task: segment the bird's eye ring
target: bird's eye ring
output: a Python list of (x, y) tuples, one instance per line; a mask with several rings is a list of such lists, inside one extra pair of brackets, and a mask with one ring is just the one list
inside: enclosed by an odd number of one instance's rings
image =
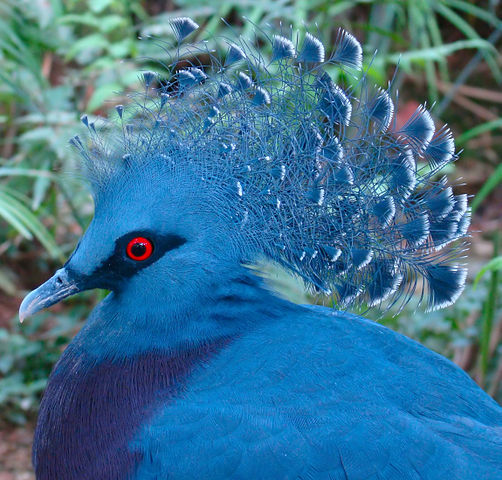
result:
[(152, 255), (153, 251), (153, 245), (151, 241), (146, 238), (142, 237), (136, 237), (129, 241), (126, 250), (127, 256), (133, 260), (138, 261), (143, 261), (147, 259)]

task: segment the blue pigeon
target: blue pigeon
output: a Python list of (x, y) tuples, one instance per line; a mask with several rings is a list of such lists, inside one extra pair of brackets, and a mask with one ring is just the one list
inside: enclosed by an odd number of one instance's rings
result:
[[(446, 126), (436, 131), (429, 111), (422, 105), (401, 128), (396, 126), (391, 90), (371, 87), (362, 68), (362, 47), (352, 35), (340, 29), (331, 53), (316, 36), (260, 32), (273, 53), (267, 58), (244, 38), (226, 39), (224, 59), (218, 58), (207, 42), (188, 43), (198, 24), (186, 17), (172, 20), (174, 55), (162, 73), (143, 73), (144, 91), (131, 95), (128, 104), (116, 106), (117, 118), (97, 127), (87, 116), (81, 118), (89, 133), (70, 141), (80, 152), (95, 201), (95, 216), (69, 260), (53, 277), (26, 297), (19, 310), (22, 319), (77, 292), (98, 288), (110, 290), (62, 355), (52, 373), (41, 406), (34, 440), (33, 461), (38, 480), (269, 479), (502, 479), (502, 409), (454, 364), (411, 340), (347, 311), (350, 306), (400, 308), (414, 295), (427, 310), (451, 305), (463, 289), (467, 270), (462, 263), (470, 217), (466, 195), (455, 195), (439, 171), (456, 157), (453, 136)], [(254, 268), (264, 258), (301, 277), (314, 292), (330, 294), (337, 308), (295, 305), (273, 293)], [(197, 59), (210, 58), (204, 66)]]

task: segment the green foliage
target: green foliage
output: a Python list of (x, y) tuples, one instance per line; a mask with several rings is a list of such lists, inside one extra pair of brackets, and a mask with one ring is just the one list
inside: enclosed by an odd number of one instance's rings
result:
[(85, 315), (88, 308), (85, 304), (77, 303), (68, 313), (50, 317), (53, 324), (47, 327), (49, 314), (45, 313), (31, 320), (21, 327), (14, 322), (10, 329), (0, 328), (0, 405), (2, 409), (2, 418), (15, 423), (23, 423), (32, 416), (33, 412), (37, 409), (41, 394), (45, 387), (47, 379), (52, 367), (59, 357), (63, 348), (75, 333), (76, 326)]
[(473, 284), (473, 290), (475, 288), (483, 276), (488, 272), (497, 272), (502, 270), (502, 256), (497, 256), (493, 258), (487, 263), (483, 266), (476, 276), (475, 280)]
[[(182, 15), (193, 16), (200, 24), (199, 37), (231, 35), (230, 28), (219, 20), (223, 16), (245, 36), (253, 37), (254, 25), (272, 23), (301, 29), (304, 24), (317, 25), (320, 36), (334, 40), (339, 25), (355, 32), (365, 45), (365, 65), (372, 80), (384, 86), (397, 64), (401, 66), (394, 83), (396, 87), (409, 78), (423, 79), (431, 102), (441, 97), (440, 83), (456, 82), (449, 61), (459, 55), (470, 58), (475, 51), (488, 68), (482, 81), (497, 85), (502, 78), (491, 33), (502, 28), (502, 21), (493, 10), (498, 1), (438, 0), (226, 0), (177, 0), (170, 11), (163, 10), (167, 2), (156, 0), (3, 0), (0, 4), (0, 256), (0, 291), (10, 295), (35, 286), (41, 271), (47, 277), (71, 251), (93, 212), (89, 193), (78, 179), (78, 164), (67, 142), (80, 128), (79, 116), (84, 111), (96, 119), (106, 116), (116, 92), (123, 92), (138, 86), (138, 70), (158, 68), (157, 61), (166, 59), (164, 40), (171, 35), (168, 19)], [(456, 305), (444, 311), (424, 314), (409, 308), (396, 317), (384, 317), (384, 323), (457, 360), (469, 351), (472, 355), (470, 363), (463, 364), (491, 393), (500, 395), (499, 384), (502, 378), (501, 356), (496, 343), (502, 310), (497, 298), (501, 280), (496, 271), (499, 260), (492, 260), (478, 276), (490, 271), (490, 278), (483, 277), (475, 292), (469, 287)], [(0, 331), (0, 417), (19, 422), (34, 411), (52, 365), (100, 294), (91, 293), (71, 302), (57, 315), (42, 314), (20, 328), (15, 323)], [(500, 131), (502, 119), (487, 119), (480, 124), (462, 116), (454, 117), (451, 126), (455, 132), (465, 132), (457, 139), (468, 155), (471, 141)], [(499, 164), (474, 199), (473, 209), (483, 210), (488, 197), (502, 183), (502, 170)], [(277, 284), (292, 298), (303, 301), (305, 297), (301, 289), (287, 277), (280, 276)], [(423, 100), (425, 93), (412, 94), (413, 100)], [(155, 41), (141, 41), (150, 35)], [(252, 22), (241, 22), (244, 15)], [(379, 55), (373, 59), (375, 48)]]
[(0, 189), (0, 216), (9, 223), (27, 240), (32, 240), (34, 235), (47, 250), (52, 257), (62, 259), (63, 257), (62, 253), (49, 232), (28, 207), (23, 197), (15, 191), (11, 191), (8, 187), (2, 186)]

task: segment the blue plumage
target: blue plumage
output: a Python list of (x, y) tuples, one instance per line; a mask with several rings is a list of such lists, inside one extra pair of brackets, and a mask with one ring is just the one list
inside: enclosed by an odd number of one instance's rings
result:
[(308, 32), (306, 32), (302, 48), (299, 55), (299, 60), (305, 62), (321, 63), (324, 62), (325, 56), (325, 51), (324, 46), (320, 40)]
[(188, 36), (199, 28), (198, 24), (190, 18), (186, 17), (181, 17), (170, 20), (171, 25), (176, 38), (178, 42), (182, 42)]
[[(65, 351), (52, 374), (42, 402), (33, 451), (37, 479), (322, 479), (499, 479), (502, 475), (502, 409), (452, 363), (394, 332), (349, 313), (325, 308), (294, 305), (273, 295), (249, 266), (264, 256), (302, 277), (308, 286), (327, 292), (343, 308), (359, 303), (374, 306), (406, 302), (418, 286), (428, 309), (443, 307), (455, 301), (465, 285), (465, 268), (459, 264), (470, 218), (466, 195), (455, 195), (444, 179), (436, 180), (439, 169), (455, 158), (453, 139), (447, 128), (435, 133), (432, 117), (422, 106), (398, 132), (393, 124), (395, 106), (388, 90), (370, 89), (364, 76), (349, 89), (335, 83), (327, 70), (348, 67), (352, 75), (362, 67), (362, 49), (353, 36), (340, 30), (331, 57), (319, 39), (307, 33), (298, 54), (296, 39), (271, 36), (272, 57), (266, 60), (242, 39), (228, 44), (225, 62), (213, 56), (203, 43), (187, 50), (211, 58), (211, 65), (200, 65), (193, 59), (174, 58), (164, 74), (143, 73), (145, 92), (131, 96), (131, 104), (116, 106), (118, 124), (96, 129), (85, 115), (82, 120), (89, 133), (85, 140), (76, 135), (70, 142), (81, 152), (95, 199), (95, 217), (66, 265), (24, 300), (20, 310), (21, 319), (84, 289), (103, 288), (111, 291)], [(198, 26), (186, 17), (171, 21), (177, 48)]]
[(272, 48), (273, 52), (272, 61), (279, 60), (285, 58), (294, 58), (296, 54), (296, 50), (293, 42), (289, 39), (279, 35), (274, 35)]
[(339, 29), (336, 40), (332, 57), (333, 61), (342, 65), (351, 67), (359, 70), (362, 66), (363, 58), (363, 54), (361, 45), (353, 35), (342, 29)]
[(241, 48), (235, 45), (231, 44), (229, 47), (228, 53), (225, 61), (225, 65), (228, 66), (240, 60), (242, 60), (246, 58), (245, 54)]

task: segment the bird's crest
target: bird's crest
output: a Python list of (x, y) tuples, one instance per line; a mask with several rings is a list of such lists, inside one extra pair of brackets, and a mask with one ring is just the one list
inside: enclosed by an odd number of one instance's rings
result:
[[(218, 58), (205, 42), (187, 43), (199, 26), (188, 17), (171, 20), (176, 54), (160, 73), (143, 72), (144, 93), (132, 95), (129, 105), (117, 105), (118, 125), (98, 131), (85, 115), (83, 121), (90, 133), (87, 140), (71, 139), (84, 157), (95, 189), (106, 189), (106, 177), (118, 171), (140, 170), (141, 162), (156, 162), (197, 173), (199, 181), (226, 194), (226, 215), (240, 237), (247, 256), (262, 254), (295, 272), (317, 289), (332, 293), (340, 307), (362, 302), (370, 306), (408, 300), (418, 287), (429, 309), (447, 306), (456, 300), (465, 283), (466, 267), (459, 265), (470, 219), (466, 195), (454, 195), (445, 178), (437, 177), (441, 169), (456, 158), (453, 136), (447, 127), (436, 130), (429, 111), (421, 105), (402, 127), (396, 128), (394, 102), (388, 89), (371, 88), (362, 69), (362, 49), (356, 38), (340, 29), (334, 46), (328, 50), (317, 37), (307, 32), (301, 41), (291, 34), (261, 35), (271, 44), (268, 58), (242, 37), (225, 41), (224, 58)], [(359, 78), (349, 89), (334, 78)]]

